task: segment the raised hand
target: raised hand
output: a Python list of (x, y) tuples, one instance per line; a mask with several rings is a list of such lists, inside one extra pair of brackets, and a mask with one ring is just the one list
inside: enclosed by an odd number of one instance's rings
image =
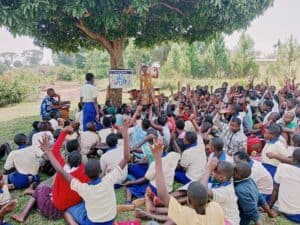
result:
[(50, 152), (51, 152), (51, 147), (48, 136), (47, 137), (46, 135), (42, 137), (42, 140), (39, 140), (40, 145), (40, 149), (46, 154)]
[(153, 156), (155, 160), (160, 159), (162, 155), (164, 148), (163, 140), (161, 138), (157, 138), (153, 146), (150, 146), (152, 153)]

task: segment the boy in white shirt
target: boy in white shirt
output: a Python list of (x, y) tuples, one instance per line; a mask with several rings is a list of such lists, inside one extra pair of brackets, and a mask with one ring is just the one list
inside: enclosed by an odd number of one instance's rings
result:
[(240, 221), (239, 212), (237, 201), (237, 197), (235, 193), (232, 177), (234, 172), (234, 166), (230, 163), (226, 161), (220, 161), (214, 157), (209, 161), (207, 169), (202, 178), (201, 183), (205, 186), (209, 187), (209, 181), (211, 181), (211, 187), (208, 191), (208, 195), (212, 198), (213, 201), (219, 203), (224, 212), (225, 218), (227, 220), (233, 225), (240, 225)]
[(197, 139), (202, 137), (200, 135), (198, 138), (196, 133), (191, 131), (189, 131), (185, 133), (184, 141), (186, 149), (183, 151), (180, 162), (181, 170), (177, 170), (175, 176), (175, 180), (183, 184), (186, 184), (192, 181), (199, 181), (205, 171), (206, 167), (207, 161), (205, 150), (205, 148), (202, 140), (197, 141), (199, 140)]
[(85, 155), (87, 155), (91, 153), (91, 148), (101, 143), (101, 140), (99, 136), (96, 131), (96, 124), (92, 122), (88, 122), (86, 126), (87, 130), (81, 133), (80, 138), (80, 143), (81, 153)]
[(82, 183), (68, 173), (66, 173), (53, 156), (49, 143), (45, 137), (41, 143), (41, 149), (45, 152), (56, 171), (62, 175), (71, 185), (71, 189), (77, 192), (83, 198), (84, 202), (69, 208), (65, 214), (66, 221), (70, 224), (88, 224), (90, 225), (102, 223), (112, 225), (117, 214), (117, 209), (116, 198), (114, 190), (114, 185), (122, 176), (122, 171), (130, 159), (130, 152), (128, 142), (128, 128), (129, 124), (126, 122), (122, 128), (120, 129), (124, 138), (124, 157), (113, 170), (101, 179), (99, 176), (101, 172), (100, 165), (98, 160), (89, 160), (85, 167), (85, 172), (91, 180), (89, 184)]
[(48, 122), (42, 121), (43, 122), (39, 122), (38, 127), (39, 132), (33, 135), (32, 138), (32, 146), (38, 146), (40, 145), (39, 142), (40, 141), (42, 140), (42, 137), (46, 135), (48, 138), (50, 143), (53, 144), (54, 142), (54, 138), (52, 132), (49, 131)]
[(300, 148), (296, 148), (293, 153), (293, 165), (285, 164), (280, 164), (277, 169), (274, 179), (275, 182), (270, 205), (271, 209), (275, 203), (278, 199), (279, 211), (285, 215), (287, 219), (300, 224), (300, 197), (299, 193), (300, 185)]

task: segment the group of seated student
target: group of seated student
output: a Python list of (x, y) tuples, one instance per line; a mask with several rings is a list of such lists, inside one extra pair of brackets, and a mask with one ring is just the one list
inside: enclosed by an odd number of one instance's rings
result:
[[(300, 91), (296, 85), (289, 80), (279, 90), (267, 84), (254, 84), (254, 79), (250, 79), (247, 86), (234, 85), (230, 86), (226, 82), (220, 87), (214, 89), (207, 86), (197, 86), (193, 89), (188, 85), (179, 89), (174, 95), (167, 97), (162, 94), (151, 105), (143, 106), (137, 102), (131, 105), (124, 104), (120, 107), (114, 107), (108, 100), (103, 108), (99, 107), (101, 123), (91, 122), (86, 125), (86, 130), (82, 131), (82, 106), (80, 105), (74, 121), (61, 119), (57, 113), (49, 112), (45, 120), (33, 122), (30, 134), (17, 133), (13, 139), (18, 149), (2, 153), (8, 154), (0, 178), (0, 224), (5, 224), (4, 216), (12, 211), (11, 218), (18, 222), (24, 222), (32, 210), (36, 209), (41, 215), (50, 220), (65, 219), (66, 223), (72, 225), (99, 225), (114, 224), (118, 214), (131, 209), (138, 220), (155, 220), (162, 224), (233, 225), (263, 224), (263, 218), (281, 216), (296, 223), (300, 223), (300, 148)], [(24, 189), (24, 193), (32, 196), (21, 211), (15, 212), (18, 201), (11, 196), (10, 191)], [(125, 190), (125, 202), (117, 202), (115, 191), (120, 188)], [(48, 174), (48, 179), (41, 181), (40, 176), (41, 171)], [(56, 95), (53, 89), (49, 89), (49, 101)]]

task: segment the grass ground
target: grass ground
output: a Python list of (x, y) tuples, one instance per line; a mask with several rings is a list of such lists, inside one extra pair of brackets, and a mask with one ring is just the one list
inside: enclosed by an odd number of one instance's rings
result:
[[(13, 135), (19, 132), (23, 132), (27, 134), (31, 131), (31, 123), (35, 120), (39, 120), (39, 116), (27, 116), (21, 118), (5, 121), (4, 122), (3, 117), (0, 122), (0, 143), (7, 142), (12, 143)], [(24, 224), (29, 225), (61, 225), (65, 224), (63, 220), (53, 221), (49, 221), (41, 216), (37, 211), (33, 211), (30, 215), (27, 220)], [(30, 197), (28, 196), (24, 196), (21, 191), (15, 191), (11, 194), (19, 200), (18, 206), (15, 212), (20, 212), (23, 207), (25, 206)], [(267, 218), (264, 219), (264, 225), (289, 225), (294, 224), (281, 217), (271, 220)], [(132, 212), (127, 212), (119, 215), (117, 219), (118, 221), (135, 219)], [(125, 198), (124, 199), (125, 194), (123, 189), (116, 190), (118, 204), (122, 204), (124, 202)], [(13, 224), (18, 224), (13, 221), (11, 221), (8, 216), (6, 219)], [(0, 164), (0, 168), (4, 167), (3, 166), (3, 160)], [(0, 114), (4, 115), (1, 112), (4, 109), (0, 109), (0, 113)], [(47, 177), (43, 176), (44, 180)]]

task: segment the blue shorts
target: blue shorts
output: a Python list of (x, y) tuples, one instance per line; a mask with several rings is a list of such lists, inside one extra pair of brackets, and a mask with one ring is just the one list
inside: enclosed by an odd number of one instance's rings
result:
[(185, 185), (186, 184), (192, 181), (186, 176), (186, 175), (185, 171), (181, 170), (176, 170), (175, 175), (175, 180), (180, 183)]
[(21, 189), (29, 187), (30, 183), (30, 177), (32, 180), (32, 182), (36, 182), (38, 183), (40, 182), (40, 178), (39, 175), (34, 175), (36, 176), (30, 175), (25, 175), (17, 172), (13, 172), (8, 175), (8, 179), (9, 183), (13, 184), (14, 185), (16, 189)]
[(87, 212), (85, 207), (85, 203), (83, 202), (80, 203), (67, 209), (67, 212), (70, 213), (77, 223), (81, 225), (113, 225), (114, 221), (114, 220), (106, 222), (94, 222), (90, 221), (88, 217), (87, 216)]
[(147, 187), (149, 186), (153, 192), (157, 195), (157, 189), (152, 185), (148, 182), (143, 184), (133, 185), (128, 187), (129, 190), (132, 194), (134, 196), (137, 198), (143, 198), (145, 195)]
[(300, 223), (300, 214), (293, 215), (285, 214), (284, 214), (287, 219), (293, 222)]
[(128, 167), (128, 174), (133, 176), (136, 179), (143, 178), (145, 175), (148, 169), (149, 164), (129, 164)]

